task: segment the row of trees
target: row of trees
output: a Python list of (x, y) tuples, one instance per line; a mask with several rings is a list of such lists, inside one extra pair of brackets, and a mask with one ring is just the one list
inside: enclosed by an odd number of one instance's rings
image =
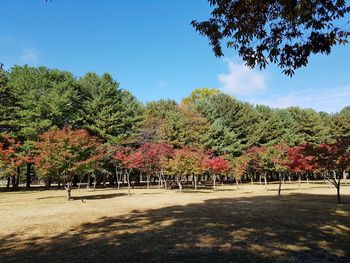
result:
[(156, 178), (161, 186), (168, 184), (171, 178), (182, 189), (181, 181), (190, 178), (195, 188), (199, 182), (231, 179), (276, 180), (283, 181), (285, 177), (298, 179), (310, 175), (331, 179), (339, 191), (340, 183), (335, 176), (347, 171), (348, 138), (350, 134), (350, 108), (345, 108), (338, 113), (332, 114), (294, 107), (286, 109), (274, 109), (261, 105), (254, 106), (238, 100), (215, 89), (197, 89), (179, 104), (171, 100), (152, 101), (144, 105), (128, 92), (121, 89), (108, 73), (101, 76), (90, 72), (78, 79), (68, 72), (40, 67), (16, 66), (8, 72), (0, 71), (0, 123), (1, 143), (0, 172), (17, 190), (19, 179), (25, 175), (28, 188), (33, 175), (46, 179), (48, 185), (51, 179), (64, 184), (69, 192), (76, 179), (97, 183), (99, 177), (104, 183), (107, 177), (110, 184), (120, 183), (122, 175), (130, 187), (130, 178), (146, 178), (149, 185), (151, 178)]
[(94, 136), (90, 136), (86, 130), (72, 130), (69, 126), (62, 129), (48, 131), (39, 136), (38, 141), (34, 143), (33, 154), (25, 157), (21, 149), (22, 145), (14, 139), (3, 134), (0, 149), (1, 170), (8, 176), (8, 183), (11, 177), (13, 185), (17, 190), (21, 167), (25, 164), (35, 165), (41, 178), (48, 180), (55, 180), (64, 184), (68, 194), (68, 200), (71, 196), (71, 189), (74, 179), (93, 178), (96, 185), (98, 175), (102, 176), (105, 185), (107, 177), (110, 185), (118, 184), (118, 189), (124, 175), (128, 186), (128, 191), (130, 195), (130, 175), (136, 175), (139, 179), (145, 175), (148, 189), (151, 179), (158, 180), (159, 187), (167, 187), (170, 182), (176, 182), (181, 192), (183, 178), (190, 179), (196, 191), (198, 183), (212, 181), (214, 189), (218, 177), (223, 182), (229, 179), (234, 179), (237, 184), (245, 177), (253, 180), (258, 177), (260, 184), (263, 177), (267, 191), (267, 180), (275, 179), (279, 181), (279, 196), (281, 192), (281, 186), (286, 177), (298, 179), (300, 188), (301, 176), (315, 175), (328, 180), (333, 183), (337, 190), (337, 197), (340, 204), (340, 181), (344, 173), (348, 171), (350, 159), (350, 137), (344, 137), (331, 144), (305, 144), (292, 147), (282, 144), (266, 147), (253, 147), (246, 151), (239, 157), (227, 156), (215, 156), (210, 152), (188, 147), (177, 149), (166, 143), (146, 143), (136, 147), (128, 147), (117, 145), (101, 144)]

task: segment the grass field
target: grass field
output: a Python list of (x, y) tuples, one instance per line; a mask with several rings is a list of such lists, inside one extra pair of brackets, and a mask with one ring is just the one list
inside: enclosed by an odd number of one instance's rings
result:
[(1, 223), (0, 232), (0, 262), (193, 262), (350, 262), (350, 186), (342, 186), (343, 204), (336, 204), (335, 189), (323, 184), (303, 184), (300, 190), (296, 184), (285, 183), (282, 198), (277, 196), (277, 185), (269, 185), (269, 191), (265, 192), (263, 186), (246, 184), (239, 191), (233, 187), (220, 187), (217, 191), (209, 190), (200, 190), (196, 193), (189, 189), (180, 194), (176, 190), (140, 189), (132, 189), (132, 196), (126, 196), (127, 190), (106, 189), (86, 190), (73, 190), (74, 201), (66, 201), (65, 191), (61, 190), (17, 192), (0, 192)]

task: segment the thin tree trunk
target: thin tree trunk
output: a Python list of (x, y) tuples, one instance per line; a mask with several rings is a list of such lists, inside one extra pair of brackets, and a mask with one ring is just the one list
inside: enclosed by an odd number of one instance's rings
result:
[(301, 176), (299, 172), (298, 177), (298, 186), (300, 190), (301, 188)]
[(106, 176), (107, 175), (103, 174), (103, 187), (106, 188)]
[(70, 201), (71, 199), (71, 184), (72, 183), (68, 182), (66, 187), (67, 193), (67, 200)]
[(91, 177), (89, 174), (87, 177), (87, 182), (86, 189), (89, 189), (90, 187), (90, 183)]
[(94, 178), (93, 187), (94, 192), (95, 191), (97, 183), (97, 175), (95, 175)]
[(216, 175), (213, 175), (213, 188), (215, 191), (216, 187)]
[(259, 181), (260, 187), (262, 185), (261, 176), (260, 172), (259, 174)]
[(282, 195), (281, 194), (281, 189), (282, 181), (282, 177), (280, 173), (279, 176), (279, 183), (278, 196)]
[(126, 176), (128, 187), (128, 197), (130, 194), (130, 171), (126, 171)]
[(197, 191), (197, 175), (194, 175), (194, 183), (195, 191)]
[(9, 189), (10, 187), (11, 178), (9, 175), (7, 178), (7, 184), (6, 188)]
[(13, 192), (14, 191), (18, 191), (19, 189), (19, 180), (21, 169), (20, 171), (20, 166), (18, 166), (17, 169), (17, 176), (13, 176), (12, 179)]
[(78, 190), (80, 190), (83, 176), (80, 176), (80, 182), (79, 180)]
[(339, 176), (337, 184), (337, 188), (336, 186), (337, 190), (337, 196), (338, 204), (342, 204), (341, 203), (340, 188), (341, 182), (340, 176)]
[(235, 178), (237, 190), (239, 189), (239, 182), (237, 178)]
[(180, 193), (182, 192), (182, 187), (181, 180), (177, 174), (176, 178), (177, 184), (178, 184)]
[(31, 182), (31, 163), (27, 163), (26, 178), (26, 187), (29, 188), (30, 188)]
[(45, 189), (50, 189), (51, 185), (51, 177), (49, 177), (45, 179)]
[(268, 190), (267, 187), (267, 176), (266, 171), (264, 177), (265, 188), (266, 192)]

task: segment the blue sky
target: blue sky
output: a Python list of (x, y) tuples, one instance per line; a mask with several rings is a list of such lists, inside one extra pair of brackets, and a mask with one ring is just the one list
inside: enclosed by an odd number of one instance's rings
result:
[(210, 8), (206, 0), (178, 0), (174, 1), (152, 0), (137, 0), (133, 1), (117, 0), (53, 0), (47, 3), (43, 0), (0, 0), (0, 59), (7, 69), (16, 64), (43, 65), (70, 71), (78, 77), (91, 70), (98, 73), (109, 72), (120, 83), (121, 88), (129, 90), (142, 101), (156, 100), (162, 98), (170, 98), (179, 101), (194, 89), (202, 87), (218, 88), (245, 101), (267, 104), (274, 107), (286, 107), (294, 105), (309, 107), (333, 113), (350, 104), (350, 46), (336, 47), (329, 56), (316, 55), (311, 58), (308, 67), (297, 71), (293, 78), (285, 77), (276, 66), (270, 66), (264, 71), (246, 69), (233, 49), (226, 51), (226, 58), (215, 58), (206, 38), (199, 35), (190, 25), (192, 19), (202, 20), (209, 17)]

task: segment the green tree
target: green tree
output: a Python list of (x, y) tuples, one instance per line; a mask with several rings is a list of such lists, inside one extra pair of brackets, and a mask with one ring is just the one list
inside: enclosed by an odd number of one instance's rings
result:
[(150, 142), (156, 143), (161, 141), (161, 128), (166, 122), (173, 113), (178, 111), (178, 106), (176, 102), (172, 100), (158, 100), (160, 101), (155, 101), (147, 103), (145, 108), (143, 112), (143, 120), (140, 133), (139, 140), (141, 143)]
[(329, 137), (329, 133), (328, 135), (327, 132), (326, 126), (321, 117), (317, 112), (312, 109), (302, 109), (298, 107), (292, 107), (287, 110), (292, 114), (292, 115), (297, 124), (297, 133), (300, 138), (300, 143), (306, 143), (304, 142), (314, 143), (318, 143), (326, 141)]
[[(258, 115), (254, 107), (247, 103), (243, 103), (228, 95), (221, 93), (207, 98), (206, 102), (201, 105), (200, 109), (202, 113), (209, 121), (211, 125), (218, 125), (218, 121), (222, 127), (228, 127), (226, 133), (228, 133), (230, 138), (234, 139), (236, 141), (232, 141), (232, 145), (241, 145), (241, 150), (246, 149), (258, 143), (259, 137), (257, 133)], [(217, 145), (221, 144), (220, 142), (216, 142), (212, 145)], [(215, 127), (210, 129), (215, 131)], [(220, 137), (225, 139), (225, 136)], [(227, 143), (223, 142), (224, 146)]]
[(2, 119), (2, 125), (6, 126), (13, 133), (21, 140), (35, 140), (38, 134), (54, 128), (58, 128), (62, 127), (71, 121), (72, 117), (72, 112), (76, 111), (77, 101), (76, 81), (71, 73), (62, 71), (49, 69), (45, 67), (38, 67), (38, 68), (26, 66), (16, 66), (11, 69), (8, 78), (8, 86), (9, 96), (13, 98), (13, 103), (12, 107), (15, 107), (15, 112), (8, 118)]
[(120, 90), (117, 82), (112, 79), (111, 75), (107, 74), (99, 76), (95, 73), (88, 73), (79, 80), (81, 91), (81, 106), (77, 116), (76, 126), (88, 130), (90, 134), (96, 136), (101, 140), (105, 142), (111, 142), (115, 143), (124, 140), (128, 137), (136, 132), (137, 128), (137, 124), (139, 121), (140, 105), (130, 93)]
[(334, 139), (335, 138), (345, 136), (350, 136), (350, 107), (344, 107), (340, 112), (335, 114), (332, 118), (332, 121), (329, 123), (332, 123), (332, 128), (331, 133)]
[(187, 147), (191, 147), (202, 148), (209, 127), (208, 120), (198, 112), (188, 107), (184, 106), (182, 107), (178, 107), (176, 111), (172, 111), (168, 118), (162, 123), (161, 130), (160, 139), (172, 145), (176, 148)]
[(259, 136), (259, 145), (267, 146), (274, 145), (280, 143), (285, 143), (289, 145), (294, 145), (298, 142), (297, 131), (297, 123), (293, 118), (290, 112), (283, 109), (273, 109), (267, 106), (261, 105), (257, 105), (256, 108), (259, 114), (259, 123), (257, 128)]
[(217, 89), (201, 88), (199, 88), (192, 91), (190, 95), (186, 97), (181, 101), (181, 105), (195, 108), (210, 97), (214, 95), (218, 94), (221, 92)]

